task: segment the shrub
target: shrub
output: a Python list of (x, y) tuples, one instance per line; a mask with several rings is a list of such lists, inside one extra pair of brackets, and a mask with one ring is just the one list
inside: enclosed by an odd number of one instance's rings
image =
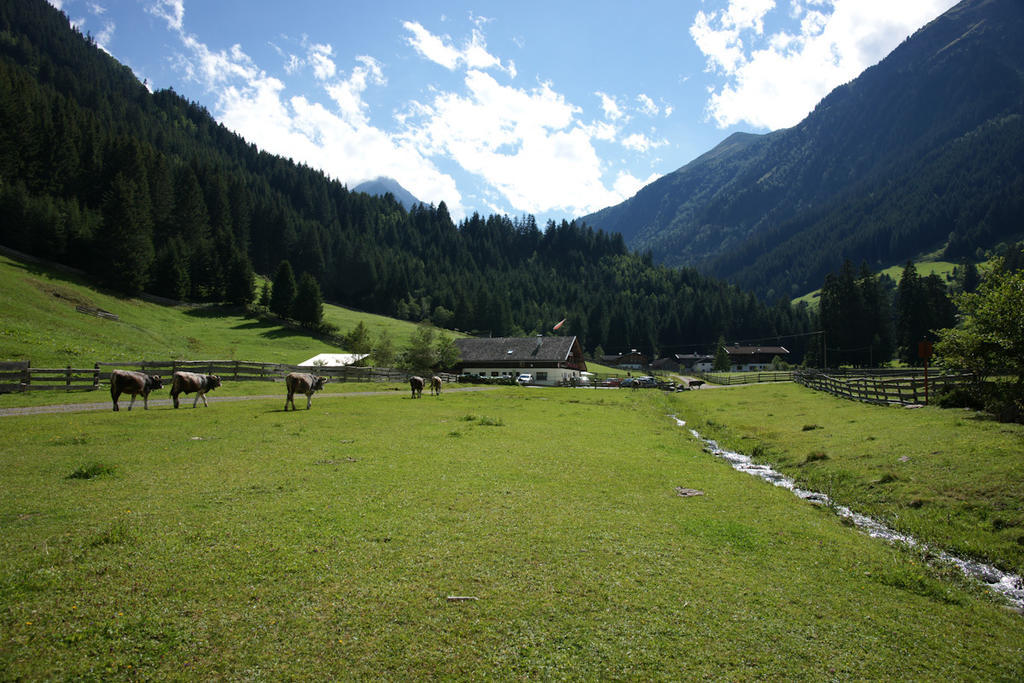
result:
[(77, 469), (67, 476), (68, 479), (90, 479), (105, 475), (111, 475), (115, 473), (115, 468), (111, 466), (107, 466), (100, 463), (91, 463)]

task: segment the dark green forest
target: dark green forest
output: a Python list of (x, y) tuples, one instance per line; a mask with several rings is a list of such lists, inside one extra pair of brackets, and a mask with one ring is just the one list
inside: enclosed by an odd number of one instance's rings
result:
[(105, 287), (131, 295), (144, 292), (187, 301), (251, 302), (253, 272), (270, 276), (288, 259), (297, 278), (309, 274), (319, 283), (325, 301), (417, 321), (430, 320), (476, 334), (513, 335), (549, 331), (554, 321), (569, 318), (563, 332), (579, 336), (588, 350), (637, 348), (656, 355), (724, 337), (738, 339), (802, 333), (812, 328), (809, 314), (782, 303), (768, 307), (750, 294), (689, 270), (653, 266), (650, 254), (629, 253), (622, 238), (575, 222), (550, 223), (541, 230), (532, 217), (472, 216), (455, 225), (444, 204), (403, 209), (390, 195), (375, 197), (351, 191), (312, 168), (262, 152), (216, 122), (207, 110), (167, 89), (151, 93), (132, 73), (68, 24), (67, 17), (42, 0), (0, 2), (0, 244), (88, 271)]

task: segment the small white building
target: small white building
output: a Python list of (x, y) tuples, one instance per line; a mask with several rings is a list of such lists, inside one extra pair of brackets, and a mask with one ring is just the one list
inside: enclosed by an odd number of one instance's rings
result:
[(366, 358), (370, 354), (344, 354), (322, 353), (298, 364), (301, 367), (339, 367), (352, 365)]

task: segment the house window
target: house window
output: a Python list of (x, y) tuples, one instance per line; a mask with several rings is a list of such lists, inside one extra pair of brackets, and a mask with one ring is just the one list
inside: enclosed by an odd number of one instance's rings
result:
[(497, 371), (492, 371), (491, 374), (492, 377), (497, 377), (499, 376), (499, 372)]
[(537, 380), (540, 381), (547, 381), (548, 377), (548, 373), (546, 372), (538, 372), (537, 375)]

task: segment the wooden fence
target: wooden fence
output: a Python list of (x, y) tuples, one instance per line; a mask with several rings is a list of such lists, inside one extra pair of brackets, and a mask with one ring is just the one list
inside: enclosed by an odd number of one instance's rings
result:
[[(70, 391), (99, 389), (102, 382), (108, 382), (114, 369), (134, 370), (153, 375), (161, 375), (167, 383), (176, 370), (218, 375), (224, 381), (281, 381), (289, 372), (306, 372), (329, 377), (331, 382), (406, 382), (411, 373), (395, 369), (345, 366), (339, 367), (303, 367), (285, 364), (227, 360), (187, 361), (96, 362), (93, 368), (32, 368), (29, 362), (0, 362), (0, 393), (17, 391), (58, 390)], [(443, 382), (458, 382), (457, 374), (437, 373)]]
[(716, 372), (696, 373), (696, 375), (707, 382), (719, 385), (729, 385), (774, 382), (793, 381), (793, 371), (764, 371), (762, 372)]
[(794, 380), (810, 388), (828, 392), (838, 396), (876, 404), (918, 405), (927, 403), (931, 397), (959, 386), (967, 385), (975, 380), (973, 375), (963, 372), (932, 374), (926, 379), (923, 370), (886, 370), (880, 371), (853, 371), (824, 373), (816, 370), (802, 370), (794, 372)]

